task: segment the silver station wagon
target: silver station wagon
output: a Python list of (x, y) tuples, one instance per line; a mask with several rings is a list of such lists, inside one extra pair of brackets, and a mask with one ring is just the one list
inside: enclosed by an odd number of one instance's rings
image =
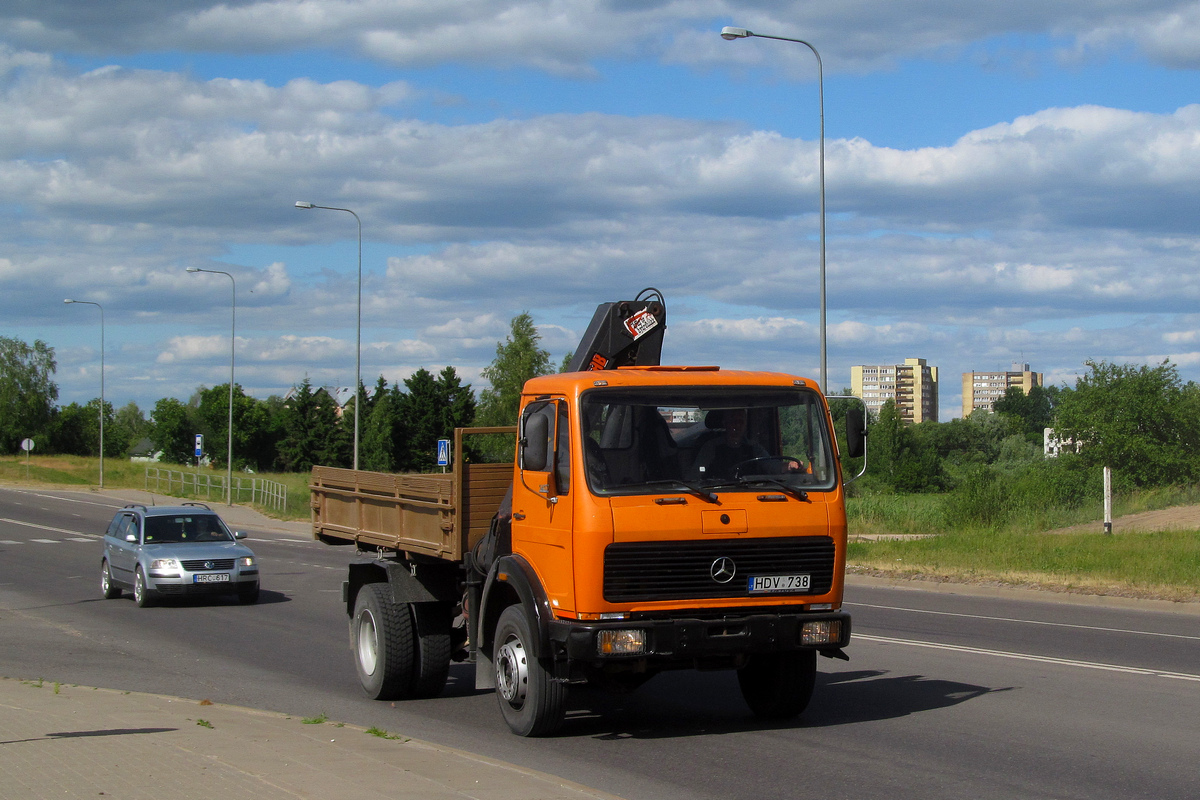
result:
[(259, 569), (253, 550), (237, 541), (246, 537), (244, 532), (231, 532), (217, 514), (202, 503), (186, 503), (180, 506), (159, 506), (128, 505), (115, 515), (106, 532), (101, 570), (101, 588), (105, 599), (118, 598), (124, 589), (131, 591), (139, 608), (151, 605), (158, 597), (197, 594), (234, 594), (242, 604), (256, 603), (259, 596)]

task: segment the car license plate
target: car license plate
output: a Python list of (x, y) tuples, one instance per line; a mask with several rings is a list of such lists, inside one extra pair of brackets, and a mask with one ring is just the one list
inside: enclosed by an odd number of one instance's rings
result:
[(779, 593), (809, 590), (811, 583), (811, 574), (794, 574), (792, 575), (756, 576), (750, 576), (748, 580), (748, 592), (753, 593)]
[(194, 575), (193, 579), (194, 583), (217, 583), (230, 581), (230, 575), (226, 573), (204, 573)]

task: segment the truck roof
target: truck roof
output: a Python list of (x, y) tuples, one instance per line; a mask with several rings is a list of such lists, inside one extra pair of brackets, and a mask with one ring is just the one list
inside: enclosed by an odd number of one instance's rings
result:
[(524, 394), (574, 393), (591, 386), (633, 387), (638, 386), (800, 386), (816, 390), (818, 385), (817, 381), (786, 373), (761, 371), (724, 370), (714, 366), (666, 366), (624, 367), (613, 370), (588, 371), (560, 373), (533, 378), (525, 384)]

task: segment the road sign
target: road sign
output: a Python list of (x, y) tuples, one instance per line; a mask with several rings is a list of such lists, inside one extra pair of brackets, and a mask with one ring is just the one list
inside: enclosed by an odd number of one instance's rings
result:
[(24, 438), (21, 443), (21, 449), (26, 452), (28, 452), (34, 449), (34, 441), (29, 438)]
[(439, 439), (437, 442), (437, 465), (442, 467), (450, 465), (450, 439)]
[(202, 455), (203, 451), (203, 434), (195, 434), (195, 449), (194, 453), (195, 457), (199, 459)]

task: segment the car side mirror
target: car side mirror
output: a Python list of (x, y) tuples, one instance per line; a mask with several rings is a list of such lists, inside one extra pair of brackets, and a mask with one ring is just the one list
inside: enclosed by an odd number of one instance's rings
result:
[(138, 538), (136, 534), (131, 534), (125, 535), (125, 541), (128, 543), (135, 544), (138, 542)]
[(246, 539), (248, 535), (245, 531), (234, 531), (234, 539)]

